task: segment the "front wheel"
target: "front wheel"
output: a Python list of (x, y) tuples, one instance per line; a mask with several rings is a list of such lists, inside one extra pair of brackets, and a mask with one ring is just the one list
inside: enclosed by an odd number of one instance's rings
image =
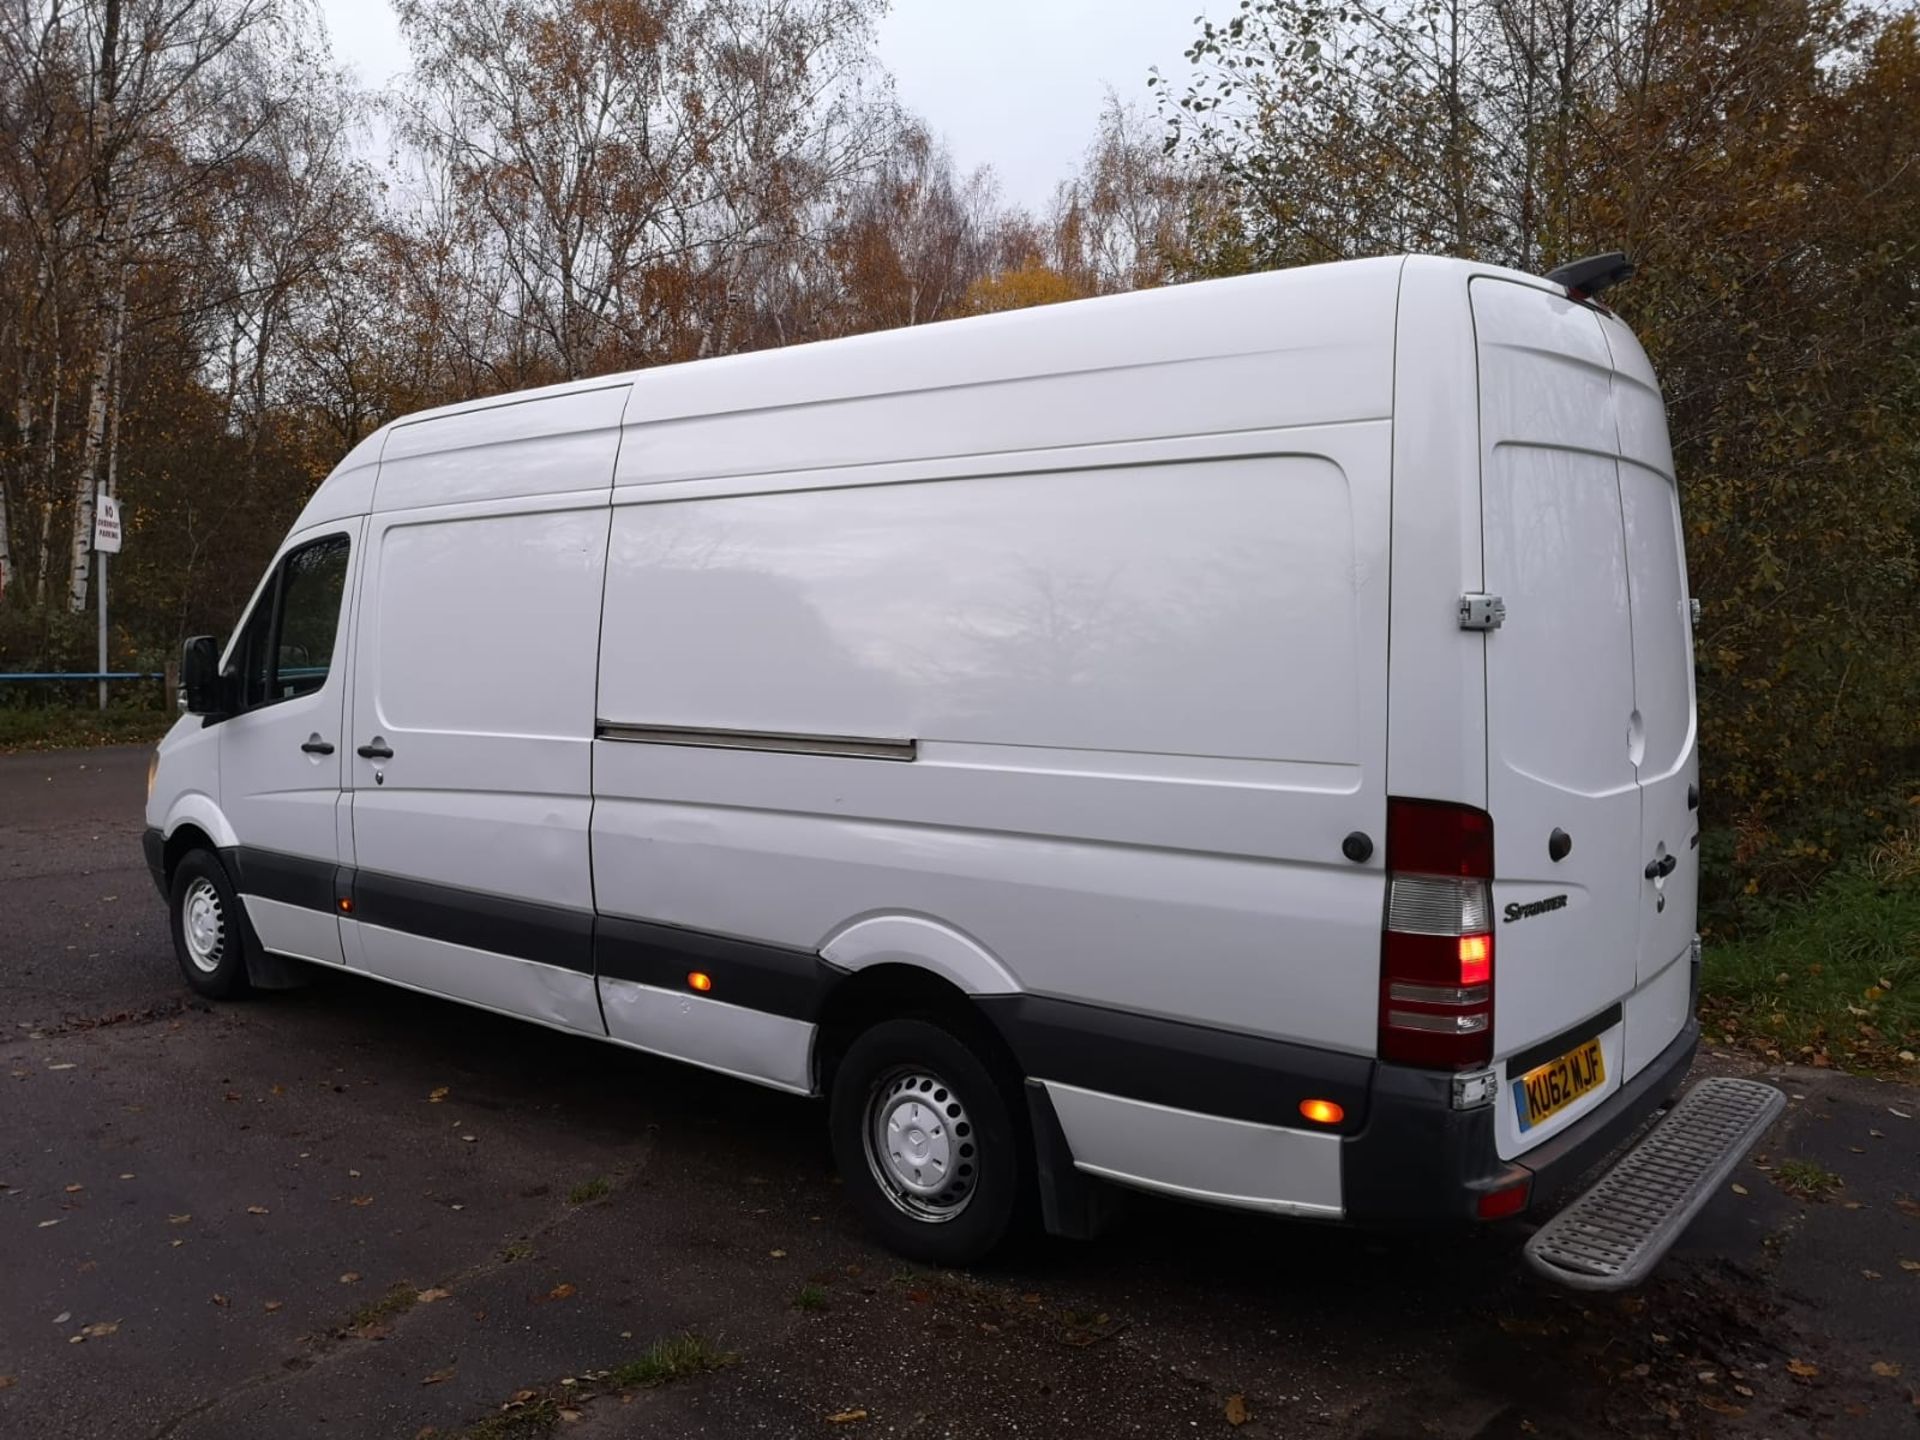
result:
[(184, 856), (175, 868), (170, 889), (170, 919), (174, 947), (185, 979), (196, 993), (212, 999), (229, 999), (245, 994), (248, 988), (246, 940), (238, 898), (217, 856), (197, 849)]
[(956, 1035), (927, 1020), (887, 1020), (865, 1032), (852, 1045), (836, 1070), (830, 1101), (830, 1125), (836, 1161), (848, 1193), (866, 1221), (892, 1249), (910, 1258), (942, 1264), (966, 1264), (983, 1258), (1005, 1238), (1015, 1214), (1027, 1165), (1022, 1128), (1015, 1122), (1016, 1087), (998, 1081), (988, 1063)]

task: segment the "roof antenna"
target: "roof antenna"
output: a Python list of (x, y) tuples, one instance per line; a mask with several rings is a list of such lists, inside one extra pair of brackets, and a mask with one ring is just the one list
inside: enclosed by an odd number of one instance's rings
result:
[(1564, 264), (1547, 273), (1545, 279), (1566, 286), (1572, 300), (1583, 300), (1595, 298), (1608, 289), (1632, 277), (1637, 267), (1622, 251), (1599, 254)]

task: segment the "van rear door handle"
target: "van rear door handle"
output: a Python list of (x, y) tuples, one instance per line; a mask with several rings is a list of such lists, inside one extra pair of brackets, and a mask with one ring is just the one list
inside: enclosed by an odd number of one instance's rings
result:
[(357, 748), (357, 753), (360, 757), (371, 760), (377, 759), (383, 760), (392, 758), (393, 752), (381, 738), (375, 736), (374, 740)]
[(316, 733), (300, 746), (301, 750), (307, 754), (321, 756), (334, 754), (335, 747), (331, 743), (323, 741)]
[(1677, 855), (1670, 854), (1648, 862), (1644, 874), (1647, 879), (1656, 880), (1671, 874), (1678, 867)]

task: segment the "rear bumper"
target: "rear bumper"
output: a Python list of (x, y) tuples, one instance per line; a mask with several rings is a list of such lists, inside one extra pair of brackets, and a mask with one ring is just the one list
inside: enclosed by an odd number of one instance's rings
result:
[(1665, 1050), (1596, 1111), (1511, 1161), (1502, 1161), (1496, 1152), (1493, 1106), (1457, 1112), (1451, 1106), (1451, 1074), (1383, 1064), (1376, 1069), (1366, 1128), (1342, 1142), (1342, 1192), (1345, 1217), (1356, 1222), (1411, 1223), (1478, 1219), (1479, 1198), (1522, 1181), (1530, 1182), (1529, 1209), (1537, 1206), (1603, 1159), (1678, 1090), (1691, 1065), (1699, 1035), (1698, 1021), (1692, 1018)]

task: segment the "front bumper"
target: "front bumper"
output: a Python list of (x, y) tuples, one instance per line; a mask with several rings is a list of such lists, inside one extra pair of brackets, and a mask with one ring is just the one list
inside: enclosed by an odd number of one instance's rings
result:
[(148, 827), (143, 831), (142, 843), (146, 863), (163, 900), (169, 899), (164, 857), (164, 834), (156, 827)]
[(1343, 1141), (1342, 1190), (1345, 1217), (1355, 1222), (1411, 1223), (1478, 1219), (1481, 1196), (1530, 1181), (1529, 1209), (1536, 1207), (1605, 1158), (1682, 1086), (1699, 1040), (1698, 1020), (1691, 1020), (1660, 1055), (1592, 1113), (1511, 1161), (1502, 1161), (1496, 1151), (1493, 1105), (1460, 1112), (1451, 1106), (1452, 1074), (1383, 1064), (1376, 1068), (1367, 1123), (1363, 1131)]

